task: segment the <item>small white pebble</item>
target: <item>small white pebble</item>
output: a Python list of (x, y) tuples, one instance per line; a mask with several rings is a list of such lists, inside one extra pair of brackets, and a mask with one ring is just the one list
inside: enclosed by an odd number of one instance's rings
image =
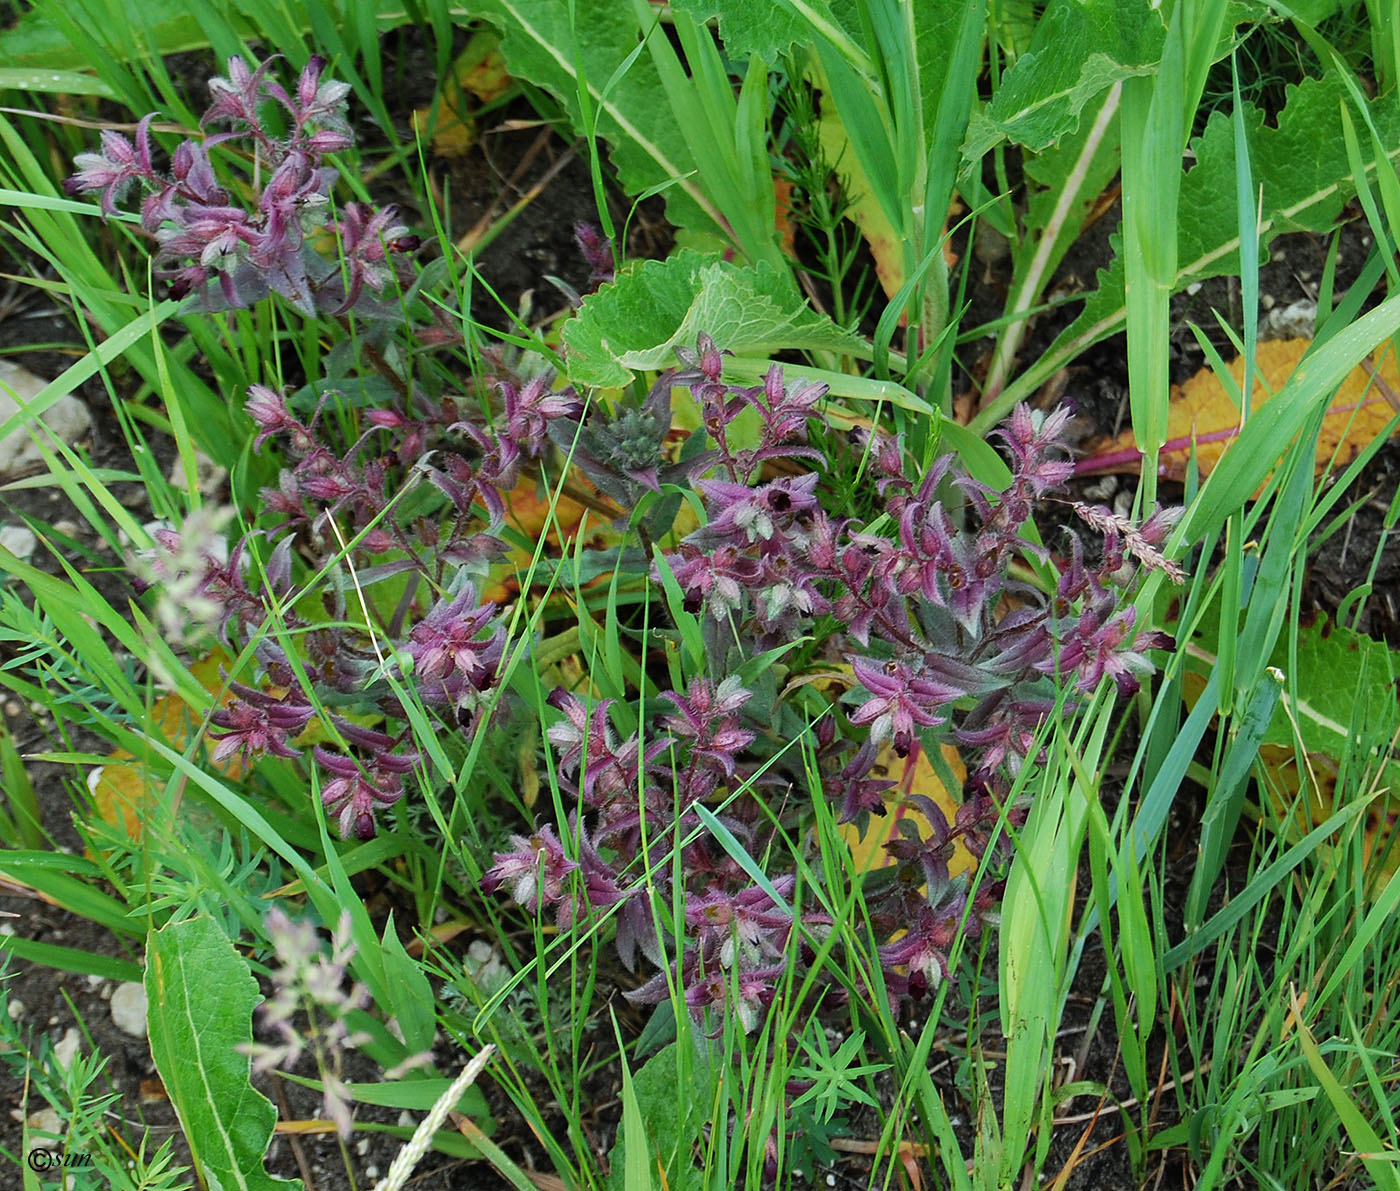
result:
[(1186, 287), (1186, 291), (1189, 296), (1194, 296), (1200, 292), (1202, 288), (1202, 282), (1192, 282)]
[(402, 1110), (397, 1119), (397, 1126), (405, 1128), (416, 1128), (417, 1122), (413, 1115), (406, 1110)]
[(80, 529), (76, 522), (70, 519), (65, 518), (54, 522), (52, 527), (56, 534), (72, 538), (78, 536)]
[[(54, 1109), (46, 1107), (30, 1115), (25, 1122), (30, 1134), (30, 1149), (56, 1150), (60, 1144), (63, 1131), (61, 1120)], [(33, 1136), (39, 1132), (52, 1135), (48, 1137)]]
[(107, 1001), (111, 999), (113, 992), (112, 986), (105, 984), (98, 990), (98, 995), (102, 1000)]
[(54, 1046), (54, 1057), (59, 1066), (65, 1070), (69, 1068), (77, 1054), (80, 1043), (80, 1036), (78, 1030), (71, 1026)]
[(95, 989), (103, 983), (104, 977), (97, 974), (88, 974), (85, 978), (89, 987)]
[(111, 1011), (113, 1022), (124, 1032), (133, 1037), (144, 1038), (147, 1033), (146, 1015), (147, 1007), (146, 993), (142, 984), (134, 982), (124, 982), (113, 991), (111, 999)]
[(5, 701), (3, 708), (4, 714), (8, 717), (17, 717), (23, 710), (21, 703), (13, 699)]
[(38, 542), (36, 535), (25, 525), (8, 525), (0, 528), (0, 546), (12, 553), (21, 561), (28, 561), (35, 552)]
[(355, 1149), (357, 1154), (362, 1157), (368, 1154), (370, 1146), (370, 1138), (364, 1137), (356, 1142)]
[(18, 998), (14, 998), (9, 1001), (7, 1008), (7, 1012), (11, 1021), (19, 1021), (22, 1017), (25, 1011), (26, 1006), (22, 1000)]
[(835, 1174), (828, 1173), (825, 1178), (826, 1185), (829, 1187), (835, 1187), (837, 1182)]
[(367, 1181), (371, 1181), (377, 1180), (379, 1173), (378, 1165), (368, 1164), (364, 1169), (365, 1177)]

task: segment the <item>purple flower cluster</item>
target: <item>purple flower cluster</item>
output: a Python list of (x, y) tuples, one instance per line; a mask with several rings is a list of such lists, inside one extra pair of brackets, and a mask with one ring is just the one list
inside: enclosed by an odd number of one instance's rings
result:
[[(446, 711), (460, 729), (483, 723), (496, 697), (507, 640), (502, 609), (478, 594), (491, 562), (506, 550), (495, 532), (505, 519), (505, 495), (546, 448), (548, 421), (579, 408), (571, 392), (552, 392), (547, 377), (501, 380), (498, 407), (471, 417), (452, 399), (371, 410), (366, 428), (349, 446), (334, 446), (319, 407), (306, 418), (295, 413), (284, 396), (262, 385), (250, 386), (245, 408), (259, 430), (254, 444), (279, 442), (288, 460), (276, 488), (263, 491), (263, 506), (275, 523), (262, 532), (274, 543), (264, 566), (267, 590), (250, 590), (241, 561), (252, 540), (237, 544), (227, 564), (210, 558), (192, 592), (218, 606), (224, 636), (260, 639), (255, 655), (263, 681), (280, 692), (275, 696), (253, 685), (233, 684), (231, 702), (212, 716), (215, 758), (302, 755), (292, 742), (314, 718), (311, 691), (336, 704), (350, 702), (404, 725), (408, 718), (393, 686), (382, 679), (387, 658), (397, 681), (412, 684), (423, 704)], [(393, 734), (369, 730), (335, 713), (328, 720), (344, 749), (314, 748), (308, 758), (320, 773), (321, 800), (346, 837), (374, 836), (379, 816), (402, 798), (404, 778), (419, 765), (405, 729)], [(346, 556), (361, 591), (394, 577), (409, 584), (403, 602), (377, 642), (364, 635), (316, 624), (291, 608), (293, 544), (315, 569), (338, 570)], [(400, 516), (397, 509), (413, 487), (425, 482), (437, 489), (437, 516)], [(263, 630), (275, 601), (281, 623), (304, 643), (295, 657)], [(329, 622), (344, 624), (346, 611), (341, 594), (326, 607)]]
[[(1102, 562), (1090, 567), (1077, 539), (1056, 566), (1034, 536), (1031, 513), (1072, 475), (1061, 440), (1068, 415), (1018, 409), (998, 434), (1011, 477), (1000, 491), (972, 477), (949, 455), (920, 475), (897, 439), (873, 430), (842, 438), (823, 419), (827, 386), (771, 368), (756, 386), (725, 381), (724, 354), (706, 334), (648, 392), (586, 403), (550, 375), (516, 375), (499, 351), (479, 355), (495, 376), (476, 376), (474, 400), (454, 391), (450, 369), (402, 372), (367, 352), (394, 398), (323, 417), (335, 390), (313, 384), (300, 399), (254, 384), (245, 396), (258, 450), (275, 443), (285, 460), (275, 487), (263, 490), (261, 527), (222, 558), (192, 533), (162, 532), (163, 561), (149, 581), (178, 587), (228, 641), (252, 642), (256, 672), (212, 718), (215, 759), (278, 757), (301, 766), (342, 836), (368, 839), (403, 802), (410, 780), (431, 781), (409, 726), (426, 707), (443, 733), (480, 733), (503, 712), (508, 616), (489, 592), (513, 493), (564, 477), (596, 507), (616, 511), (613, 570), (641, 599), (675, 591), (700, 624), (704, 670), (627, 715), (619, 701), (555, 688), (546, 733), (567, 810), (562, 821), (512, 835), (481, 883), (567, 929), (612, 918), (623, 964), (650, 966), (635, 999), (659, 1002), (675, 984), (699, 1018), (719, 1009), (752, 1028), (832, 928), (783, 857), (809, 827), (813, 799), (828, 799), (841, 821), (865, 824), (900, 800), (919, 809), (886, 844), (893, 870), (864, 891), (887, 992), (917, 998), (945, 980), (957, 943), (995, 925), (1008, 835), (1027, 809), (1010, 796), (1048, 714), (1109, 678), (1129, 693), (1167, 637), (1140, 629), (1124, 596), (1136, 566), (1181, 575), (1161, 551), (1173, 519), (1161, 512), (1139, 527), (1103, 509), (1073, 507), (1104, 539)], [(327, 224), (334, 173), (325, 157), (349, 145), (344, 85), (321, 81), (323, 63), (313, 58), (292, 92), (235, 58), (203, 122), (224, 129), (178, 147), (167, 176), (154, 169), (148, 117), (131, 140), (109, 131), (99, 153), (81, 156), (70, 190), (100, 191), (106, 212), (136, 183), (148, 189), (141, 217), (175, 286), (238, 306), (275, 291), (309, 314), (367, 310), (394, 276), (394, 257), (416, 246), (391, 213), (348, 206), (334, 224), (335, 260), (319, 255), (310, 234)], [(951, 738), (971, 772), (952, 818), (891, 772)], [(838, 461), (870, 477), (871, 517), (836, 508), (822, 470)], [(252, 182), (227, 189), (218, 182), (207, 149), (237, 139), (253, 160)], [(976, 892), (949, 874), (956, 846), (987, 862)], [(702, 426), (682, 441), (673, 428), (676, 390), (688, 388)], [(678, 488), (692, 490), (706, 523), (677, 539)], [(611, 250), (586, 228), (578, 238), (598, 281), (609, 271)], [(418, 336), (421, 351), (457, 345), (443, 322)], [(319, 610), (293, 579), (321, 575)], [(252, 210), (230, 198), (253, 193)]]
[[(133, 184), (148, 191), (141, 208), (141, 227), (157, 241), (156, 272), (170, 281), (174, 296), (199, 292), (209, 306), (245, 307), (270, 293), (278, 293), (304, 313), (384, 313), (365, 299), (365, 291), (381, 292), (394, 276), (394, 256), (414, 251), (419, 243), (390, 206), (377, 211), (351, 202), (333, 219), (330, 193), (339, 174), (325, 159), (353, 144), (345, 114), (349, 86), (322, 79), (325, 60), (312, 56), (291, 93), (268, 74), (272, 58), (252, 68), (240, 57), (229, 59), (227, 76), (210, 80), (211, 102), (200, 123), (224, 129), (178, 144), (166, 174), (157, 169), (151, 146), (151, 114), (139, 121), (134, 142), (114, 130), (103, 131), (100, 151), (76, 157), (77, 172), (65, 181), (69, 194), (100, 192), (102, 210), (110, 215)], [(252, 163), (251, 177), (230, 186), (221, 183), (208, 154), (211, 148), (232, 141)], [(313, 247), (313, 232), (328, 228), (334, 235), (334, 249), (328, 257)], [(270, 119), (271, 107), (282, 109), (280, 121)], [(276, 123), (287, 126), (283, 134), (272, 131)], [(238, 197), (250, 192), (251, 208)]]
[[(692, 613), (704, 613), (710, 678), (661, 696), (674, 710), (623, 740), (613, 730), (608, 699), (589, 704), (562, 690), (549, 699), (564, 717), (548, 731), (566, 789), (578, 799), (568, 836), (517, 837), (485, 879), (489, 891), (509, 884), (529, 909), (551, 906), (560, 923), (603, 910), (617, 914), (619, 951), (630, 968), (639, 953), (662, 969), (631, 996), (658, 1001), (677, 982), (693, 1011), (724, 1007), (748, 1027), (760, 1020), (797, 955), (831, 925), (819, 914), (794, 908), (790, 872), (760, 887), (705, 828), (696, 807), (723, 803), (723, 824), (752, 856), (770, 854), (773, 816), (759, 812), (757, 797), (812, 784), (799, 765), (783, 762), (774, 719), (746, 716), (754, 694), (735, 674), (758, 651), (815, 638), (814, 667), (844, 662), (850, 674), (844, 719), (832, 704), (810, 716), (821, 794), (836, 801), (843, 821), (863, 821), (900, 796), (917, 806), (930, 828), (922, 833), (905, 817), (888, 846), (897, 876), (866, 891), (888, 993), (918, 997), (945, 979), (954, 944), (995, 924), (1008, 850), (1005, 827), (1020, 824), (1027, 808), (1009, 801), (1013, 776), (1033, 755), (1038, 728), (1066, 684), (1088, 693), (1107, 675), (1126, 693), (1150, 666), (1143, 652), (1171, 644), (1161, 633), (1139, 633), (1122, 597), (1125, 554), (1174, 574), (1158, 550), (1173, 519), (1161, 514), (1140, 527), (1080, 511), (1107, 538), (1103, 564), (1091, 571), (1076, 540), (1051, 595), (1012, 575), (1013, 562), (1049, 558), (1026, 534), (1033, 509), (1072, 474), (1060, 440), (1068, 414), (1038, 415), (1021, 406), (1001, 432), (1012, 480), (1000, 493), (974, 480), (947, 457), (921, 478), (911, 478), (899, 441), (872, 435), (861, 438), (893, 535), (826, 513), (819, 474), (772, 474), (777, 461), (807, 458), (809, 420), (819, 418), (824, 386), (786, 382), (776, 366), (756, 388), (725, 384), (721, 353), (703, 336), (694, 352), (680, 353), (686, 370), (658, 380), (649, 402), (683, 382), (697, 398), (713, 448), (699, 458), (722, 475), (694, 480), (710, 517), (663, 558)], [(959, 744), (972, 769), (963, 802), (951, 822), (932, 801), (885, 776), (889, 753), (912, 760), (921, 748), (937, 747), (939, 728)], [(672, 938), (659, 938), (635, 863), (639, 856), (662, 903), (685, 910)], [(974, 894), (949, 874), (957, 844), (993, 866)], [(758, 444), (736, 449), (727, 433), (742, 410), (759, 411)], [(640, 436), (629, 466), (634, 479), (653, 479)], [(680, 849), (680, 865), (665, 863), (670, 848)]]

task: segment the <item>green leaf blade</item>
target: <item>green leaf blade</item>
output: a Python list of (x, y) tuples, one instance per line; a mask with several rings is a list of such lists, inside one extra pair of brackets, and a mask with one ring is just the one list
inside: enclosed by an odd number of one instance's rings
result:
[(169, 925), (149, 935), (146, 976), (150, 1042), (157, 1069), (174, 1105), (196, 1161), (212, 1191), (301, 1191), (301, 1180), (285, 1180), (268, 1175), (262, 1164), (276, 1124), (276, 1109), (249, 1083), (250, 1060), (235, 1048), (251, 1042), (251, 1014), (260, 997), (249, 967), (212, 917), (203, 917)]

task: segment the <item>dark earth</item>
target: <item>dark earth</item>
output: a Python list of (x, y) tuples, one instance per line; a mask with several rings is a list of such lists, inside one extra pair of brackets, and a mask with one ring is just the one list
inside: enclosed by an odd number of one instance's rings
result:
[[(576, 144), (541, 122), (528, 104), (519, 99), (486, 115), (468, 155), (429, 163), (435, 190), (449, 194), (455, 235), (494, 219), (528, 193), (536, 195), (478, 257), (478, 267), (502, 304), (485, 301), (476, 313), (483, 322), (503, 327), (506, 307), (533, 322), (550, 320), (568, 305), (567, 287), (586, 292), (589, 270), (573, 240), (573, 225), (596, 217), (587, 162)], [(113, 1024), (109, 1003), (114, 984), (11, 960), (5, 993), (32, 1054), (77, 1028), (83, 1054), (96, 1050), (108, 1058), (99, 1086), (118, 1094), (107, 1120), (127, 1140), (176, 1138), (176, 1153), (188, 1157), (144, 1040), (126, 1035)], [(1349, 525), (1315, 551), (1305, 597), (1316, 610), (1330, 612), (1365, 578), (1379, 549), (1375, 592), (1361, 610), (1360, 628), (1400, 646), (1400, 612), (1395, 603), (1400, 555), (1382, 523), (1400, 478), (1400, 445), (1382, 448), (1345, 500), (1361, 502)], [(1061, 1106), (1047, 1173), (1075, 1164), (1066, 1187), (1112, 1191), (1142, 1186), (1130, 1161), (1114, 1106), (1083, 1095)], [(333, 1136), (313, 1134), (279, 1136), (267, 1161), (270, 1172), (303, 1178), (308, 1191), (333, 1191), (369, 1185), (386, 1172), (401, 1143), (387, 1133), (357, 1133), (348, 1150), (351, 1173)], [(1083, 958), (1059, 1047), (1063, 1079), (1107, 1083), (1121, 1102), (1131, 1095), (1118, 1064), (1111, 1010), (1087, 1029), (1106, 974), (1102, 955), (1092, 943)], [(14, 283), (0, 297), (0, 353), (46, 379), (57, 375), (81, 350), (72, 324), (42, 291)], [(1121, 337), (1094, 347), (1046, 388), (1075, 402), (1083, 438), (1116, 433), (1126, 423), (1127, 366)], [(5, 934), (140, 961), (139, 948), (121, 944), (106, 930), (19, 891), (0, 896)], [(0, 489), (0, 523), (63, 523), (89, 553), (82, 567), (119, 607), (132, 592), (119, 560), (103, 554), (56, 491)], [(1222, 278), (1174, 301), (1173, 382), (1181, 382), (1205, 364), (1187, 322), (1204, 327), (1228, 357), (1229, 345), (1215, 328), (1214, 309), (1239, 327), (1237, 284)], [(1316, 297), (1327, 245), (1320, 237), (1294, 236), (1277, 241), (1260, 278), (1267, 311)], [(42, 804), (45, 828), (64, 849), (82, 850), (72, 819), (82, 777), (71, 767), (30, 759), (27, 771)], [(868, 1186), (872, 1159), (860, 1147), (881, 1133), (873, 1112), (852, 1114), (835, 1160), (804, 1173), (818, 1186)], [(402, 66), (394, 102), (403, 116), (399, 136), (412, 137), (408, 114), (434, 97), (434, 71), (428, 51), (404, 33), (385, 58)], [(1172, 811), (1167, 906), (1179, 910), (1190, 878), (1201, 792), (1187, 786)], [(95, 417), (87, 452), (99, 467), (130, 468), (128, 450), (100, 379), (79, 391)], [(13, 699), (4, 703), (5, 729), (25, 756), (75, 749), (107, 750), (97, 740), (66, 740)], [(1056, 287), (1092, 289), (1095, 269), (1107, 264), (1116, 207), (1097, 222), (1075, 247), (1055, 280)], [(950, 1002), (946, 1035), (935, 1050), (932, 1076), (950, 1106), (962, 1102), (965, 1009)], [(409, 1186), (430, 1191), (505, 1186), (487, 1166), (430, 1154)], [(495, 1142), (527, 1171), (538, 1169), (544, 1153), (488, 1079), (483, 1083), (496, 1121)], [(0, 1144), (12, 1159), (20, 1151), (20, 1120), (41, 1105), (18, 1067), (0, 1078), (11, 1113), (0, 1118)], [(586, 1128), (601, 1153), (609, 1150), (621, 1111), (610, 1071), (596, 1078)], [(319, 1096), (276, 1077), (257, 1081), (287, 1122), (320, 1117)], [(670, 235), (651, 204), (632, 220), (629, 256), (662, 256)], [(967, 322), (973, 326), (1000, 313), (1006, 279), (992, 266)], [(1147, 1185), (1190, 1186), (1189, 1168), (1181, 1155), (1153, 1157)], [(1365, 254), (1362, 225), (1344, 232), (1337, 291), (1354, 277)], [(995, 955), (987, 955), (980, 1004), (989, 1050), (995, 1052)], [(1038, 321), (1022, 349), (1023, 362), (1048, 343), (1074, 312), (1071, 306)], [(43, 263), (17, 256), (13, 241), (5, 244), (0, 274), (42, 274)], [(208, 76), (213, 61), (194, 54), (177, 64), (193, 92)], [(151, 516), (138, 484), (115, 488), (141, 520)], [(454, 1073), (468, 1057), (442, 1045), (435, 1056), (443, 1073)], [(1163, 1091), (1152, 1113), (1157, 1128), (1172, 1123), (1172, 1092)], [(962, 353), (963, 383), (977, 373), (979, 344)], [(397, 1112), (360, 1109), (359, 1118), (394, 1122)], [(40, 549), (33, 562), (56, 574), (61, 568)], [(173, 455), (169, 443), (154, 442), (165, 471)], [(415, 222), (412, 194), (381, 195), (402, 202)], [(602, 1015), (591, 1026), (605, 1042), (611, 1027)], [(971, 1153), (972, 1124), (964, 1119), (960, 1139)], [(369, 1066), (346, 1077), (373, 1080), (379, 1072)], [(615, 216), (625, 218), (628, 206), (614, 194)], [(14, 656), (13, 648), (0, 642), (0, 665)], [(378, 130), (361, 124), (360, 134), (372, 143)], [(1081, 898), (1091, 885), (1086, 871), (1080, 881)], [(561, 1185), (539, 1174), (540, 1188)], [(1167, 487), (1162, 500), (1181, 499)], [(915, 1160), (931, 1177), (930, 1161)]]

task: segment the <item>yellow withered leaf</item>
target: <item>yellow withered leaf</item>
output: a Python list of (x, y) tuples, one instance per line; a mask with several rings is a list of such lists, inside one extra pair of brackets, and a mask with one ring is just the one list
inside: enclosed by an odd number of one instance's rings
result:
[[(839, 829), (851, 852), (851, 868), (854, 873), (863, 873), (895, 863), (883, 845), (899, 836), (899, 823), (906, 818), (914, 822), (924, 837), (933, 831), (926, 815), (907, 800), (910, 794), (923, 795), (933, 801), (951, 822), (960, 804), (954, 793), (948, 791), (923, 748), (915, 749), (908, 758), (899, 758), (889, 743), (879, 755), (876, 771), (897, 782), (897, 786), (886, 794), (890, 812), (883, 816), (871, 816), (865, 832), (860, 832), (854, 823), (843, 824)], [(950, 877), (976, 870), (977, 861), (959, 839), (949, 863)], [(961, 785), (966, 779), (966, 769), (956, 749), (949, 743), (942, 747), (943, 760)]]
[[(135, 841), (140, 839), (145, 825), (158, 806), (166, 781), (153, 775), (148, 765), (127, 750), (117, 750), (87, 774), (87, 782), (96, 816), (101, 821), (119, 829)], [(154, 701), (147, 731), (182, 752), (188, 745), (191, 735), (202, 728), (203, 721), (179, 695), (170, 692)], [(190, 673), (210, 694), (218, 696), (220, 705), (226, 705), (232, 694), (226, 690), (222, 672), (229, 664), (227, 652), (217, 650), (189, 666)], [(215, 765), (207, 747), (202, 746), (194, 761), (233, 782), (243, 778), (247, 768), (239, 754)], [(315, 716), (293, 743), (301, 749), (327, 739), (326, 728)], [(277, 687), (268, 692), (277, 696)]]
[[(1347, 376), (1324, 416), (1316, 451), (1316, 471), (1320, 476), (1329, 465), (1335, 470), (1348, 464), (1360, 450), (1385, 431), (1400, 405), (1400, 372), (1394, 348), (1388, 345), (1378, 357), (1367, 359)], [(1239, 435), (1240, 412), (1231, 394), (1209, 366), (1173, 390), (1168, 414), (1167, 441), (1159, 456), (1159, 476), (1180, 482), (1185, 480), (1193, 449), (1201, 477), (1207, 477)], [(1250, 405), (1251, 414), (1267, 413), (1267, 401), (1285, 385), (1312, 341), (1303, 339), (1265, 341), (1257, 345), (1255, 379)], [(1140, 462), (1131, 427), (1114, 439), (1091, 444), (1080, 470), (1097, 473), (1140, 471)], [(1237, 393), (1243, 386), (1244, 358), (1237, 358), (1227, 366)]]
[(464, 156), (472, 147), (477, 139), (476, 125), (470, 114), (469, 95), (481, 104), (497, 98), (510, 88), (511, 81), (499, 49), (500, 37), (494, 31), (484, 30), (474, 35), (455, 61), (432, 106), (415, 110), (413, 118), (415, 130), (421, 135), (430, 136), (434, 153), (445, 157)]

